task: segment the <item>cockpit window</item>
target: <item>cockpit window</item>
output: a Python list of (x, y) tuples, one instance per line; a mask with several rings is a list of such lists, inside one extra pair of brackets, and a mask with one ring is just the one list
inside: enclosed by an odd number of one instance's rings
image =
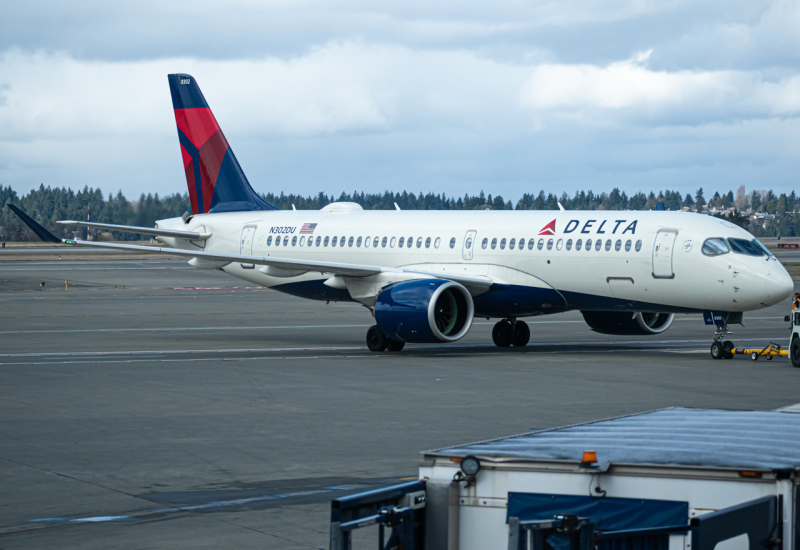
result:
[(753, 243), (764, 251), (769, 257), (773, 257), (774, 259), (774, 255), (768, 250), (766, 246), (757, 239), (753, 239)]
[(747, 239), (730, 238), (728, 240), (733, 251), (735, 253), (757, 256), (764, 256), (765, 252), (753, 242), (746, 240)]
[(728, 246), (723, 238), (708, 238), (704, 243), (702, 247), (703, 254), (711, 256), (725, 254), (729, 252)]

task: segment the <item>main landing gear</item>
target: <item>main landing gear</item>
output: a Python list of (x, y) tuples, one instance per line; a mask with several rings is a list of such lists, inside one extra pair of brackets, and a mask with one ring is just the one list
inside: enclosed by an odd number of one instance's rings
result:
[(377, 352), (389, 351), (396, 352), (400, 351), (404, 348), (405, 342), (394, 340), (387, 337), (384, 334), (377, 325), (374, 325), (368, 329), (366, 337), (367, 346), (370, 351)]
[(711, 346), (710, 351), (713, 359), (732, 359), (734, 356), (734, 344), (728, 340), (724, 340), (724, 338), (733, 333), (728, 330), (727, 324), (718, 325), (718, 329), (715, 333), (714, 341)]
[(494, 343), (499, 347), (507, 347), (511, 345), (521, 347), (526, 346), (530, 339), (530, 330), (527, 324), (522, 321), (517, 321), (514, 317), (497, 322), (492, 331), (492, 338)]

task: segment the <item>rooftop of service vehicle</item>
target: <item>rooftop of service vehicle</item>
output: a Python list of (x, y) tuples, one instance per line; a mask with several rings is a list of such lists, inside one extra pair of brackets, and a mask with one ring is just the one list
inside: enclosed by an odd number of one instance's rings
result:
[(580, 462), (584, 450), (596, 451), (599, 463), (609, 461), (613, 464), (690, 466), (710, 468), (742, 468), (768, 470), (800, 468), (800, 415), (795, 412), (741, 411), (670, 408), (656, 411), (522, 434), (425, 452), (427, 456), (461, 457), (469, 455), (499, 460), (550, 461), (554, 460)]

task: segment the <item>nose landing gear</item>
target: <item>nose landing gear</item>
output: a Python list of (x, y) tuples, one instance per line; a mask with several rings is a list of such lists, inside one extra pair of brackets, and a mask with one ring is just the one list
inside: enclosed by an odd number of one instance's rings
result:
[(523, 347), (530, 341), (530, 330), (528, 326), (525, 322), (516, 320), (515, 318), (503, 319), (494, 325), (492, 332), (492, 338), (495, 345), (499, 347), (507, 347), (512, 345), (516, 347)]
[(713, 359), (733, 359), (735, 351), (734, 353), (735, 346), (730, 340), (723, 340), (726, 336), (732, 334), (728, 329), (727, 323), (722, 325), (718, 325), (718, 329), (715, 333), (715, 337), (710, 349), (711, 355)]

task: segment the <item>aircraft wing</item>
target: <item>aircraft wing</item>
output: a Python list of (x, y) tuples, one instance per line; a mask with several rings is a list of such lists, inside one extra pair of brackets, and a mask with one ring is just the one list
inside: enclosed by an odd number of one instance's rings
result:
[[(188, 259), (199, 258), (211, 261), (238, 263), (271, 266), (279, 269), (326, 273), (346, 277), (366, 277), (388, 272), (405, 272), (422, 276), (451, 280), (465, 285), (487, 289), (492, 283), (491, 278), (482, 275), (458, 274), (443, 272), (431, 272), (413, 269), (392, 268), (368, 265), (282, 258), (267, 256), (259, 256), (164, 247), (144, 246), (140, 245), (61, 239), (36, 222), (14, 205), (8, 205), (43, 241), (86, 247), (134, 251), (142, 253), (161, 254), (187, 257)], [(190, 232), (175, 231), (172, 233), (190, 233), (194, 235), (203, 235)], [(115, 227), (110, 224), (93, 224)], [(159, 234), (166, 236), (165, 231)], [(150, 229), (136, 227), (135, 229)]]
[(81, 227), (95, 228), (108, 230), (149, 235), (171, 237), (184, 238), (194, 240), (205, 240), (211, 237), (212, 233), (174, 230), (133, 226), (78, 221), (68, 220), (55, 222), (58, 224)]

